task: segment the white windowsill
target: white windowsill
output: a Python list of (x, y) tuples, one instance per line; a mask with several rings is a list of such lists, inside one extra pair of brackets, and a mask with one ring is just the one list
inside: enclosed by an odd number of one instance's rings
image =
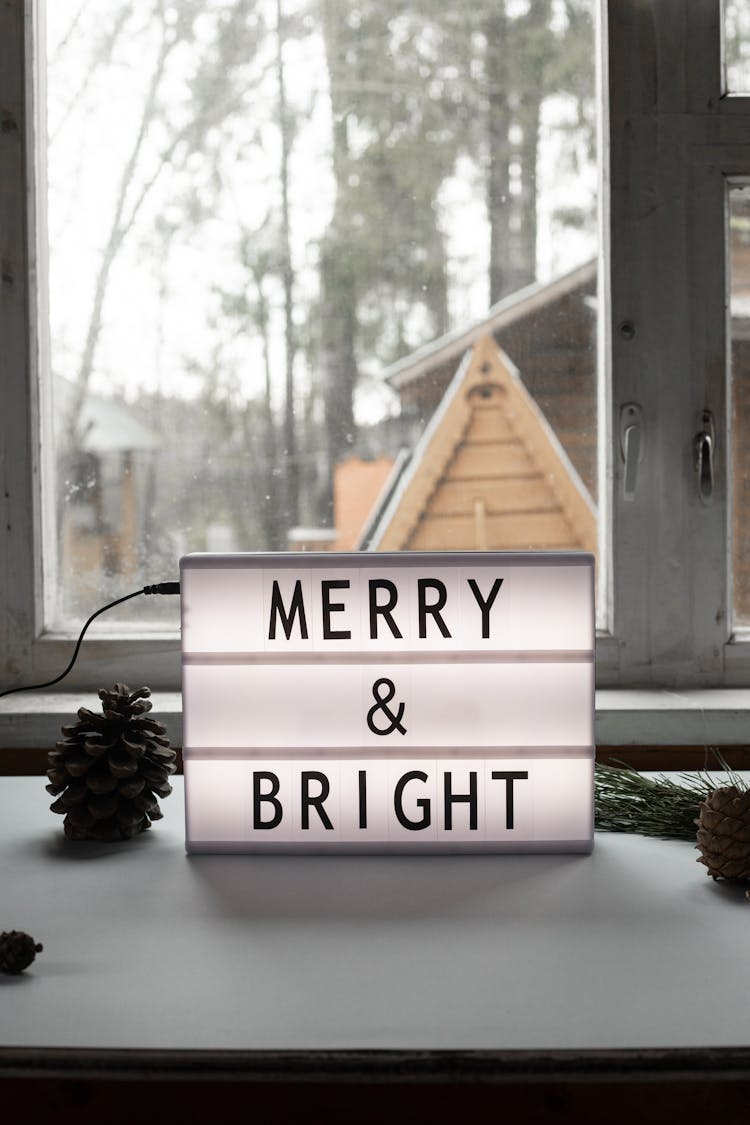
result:
[[(750, 741), (750, 689), (712, 689), (683, 691), (659, 690), (601, 689), (596, 692), (595, 743), (605, 746), (692, 746), (743, 745)], [(99, 701), (95, 692), (76, 691), (52, 693), (23, 693), (0, 700), (0, 748), (37, 748), (51, 746), (59, 739), (61, 724), (74, 722), (77, 708), (85, 706), (98, 711)], [(172, 745), (182, 746), (182, 701), (180, 692), (157, 691), (153, 693), (154, 715), (166, 724)]]

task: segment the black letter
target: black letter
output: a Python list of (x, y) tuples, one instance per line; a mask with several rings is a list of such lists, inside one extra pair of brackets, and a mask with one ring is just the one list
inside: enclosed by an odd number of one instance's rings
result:
[[(446, 605), (447, 593), (444, 583), (440, 580), (419, 578), (418, 583), (419, 627), (419, 638), (426, 639), (426, 620), (429, 613), (434, 619), (443, 637), (450, 637), (451, 635), (440, 613), (441, 609)], [(438, 599), (433, 603), (428, 605), (426, 601), (426, 592), (428, 588), (438, 591)]]
[[(253, 829), (272, 829), (278, 826), (282, 819), (282, 807), (280, 801), (275, 797), (279, 790), (279, 780), (277, 775), (271, 772), (253, 772)], [(275, 810), (271, 820), (265, 822), (261, 818), (261, 805), (265, 802), (272, 804)], [(270, 781), (271, 785), (270, 793), (261, 794), (261, 781)]]
[[(314, 806), (323, 824), (326, 829), (333, 829), (333, 825), (322, 806), (330, 791), (330, 786), (327, 776), (317, 771), (301, 771), (301, 829), (309, 829), (309, 806)], [(322, 789), (317, 797), (310, 797), (308, 785), (311, 780), (318, 780)]]
[[(394, 638), (402, 638), (402, 634), (394, 621), (391, 611), (395, 606), (398, 599), (398, 592), (394, 583), (386, 579), (375, 579), (369, 581), (370, 638), (374, 639), (378, 637), (378, 630), (377, 617), (380, 615), (384, 617), (388, 624)], [(382, 606), (378, 605), (376, 592), (380, 589), (386, 590), (389, 595), (388, 601)]]
[(451, 773), (447, 770), (444, 775), (444, 791), (445, 825), (446, 830), (452, 830), (452, 804), (461, 802), (470, 803), (470, 813), (469, 826), (470, 830), (477, 830), (477, 771), (469, 771), (469, 795), (454, 795), (451, 791)]
[(366, 779), (366, 771), (358, 770), (359, 794), (359, 829), (367, 829), (367, 810)]
[(400, 778), (395, 788), (394, 801), (395, 812), (398, 820), (403, 827), (409, 830), (419, 830), (431, 825), (430, 800), (423, 798), (418, 799), (416, 803), (419, 808), (423, 810), (423, 816), (421, 821), (412, 821), (407, 818), (403, 810), (402, 797), (405, 786), (410, 780), (416, 779), (426, 782), (428, 778), (427, 774), (421, 771), (409, 771)]
[(489, 614), (498, 592), (503, 583), (503, 578), (496, 578), (487, 600), (483, 599), (477, 583), (474, 579), (468, 579), (468, 583), (481, 610), (482, 614), (482, 639), (488, 639), (490, 635), (490, 629)]
[(514, 780), (523, 780), (528, 779), (528, 771), (492, 771), (492, 779), (502, 780), (506, 780), (506, 828), (513, 829), (514, 824), (513, 784)]
[(276, 620), (278, 614), (281, 618), (282, 625), (287, 641), (290, 637), (295, 617), (299, 615), (300, 623), (300, 633), (301, 639), (308, 639), (308, 633), (301, 584), (299, 578), (295, 583), (294, 592), (292, 598), (290, 613), (287, 615), (279, 588), (277, 580), (273, 581), (269, 627), (269, 639), (276, 639)]
[(322, 580), (322, 599), (323, 633), (324, 639), (351, 639), (351, 630), (332, 630), (330, 626), (331, 612), (340, 612), (346, 608), (345, 603), (330, 603), (330, 590), (349, 588), (350, 584), (349, 580)]

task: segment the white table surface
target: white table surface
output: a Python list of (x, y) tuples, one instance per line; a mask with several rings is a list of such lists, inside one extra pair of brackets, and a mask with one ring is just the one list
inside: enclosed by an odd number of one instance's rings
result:
[(588, 1050), (746, 1046), (750, 1045), (750, 906), (742, 888), (715, 884), (704, 872), (690, 843), (598, 833), (592, 856), (322, 857), (187, 856), (184, 849), (182, 785), (162, 804), (165, 818), (142, 836), (124, 844), (69, 843), (62, 834), (62, 818), (49, 812), (43, 777), (0, 779), (0, 930), (26, 929), (45, 949), (21, 977), (0, 976), (0, 1047), (211, 1050)]

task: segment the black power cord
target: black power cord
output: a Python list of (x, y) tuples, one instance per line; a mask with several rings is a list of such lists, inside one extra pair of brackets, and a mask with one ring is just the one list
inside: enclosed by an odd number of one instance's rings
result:
[(68, 665), (62, 673), (50, 681), (10, 689), (0, 692), (0, 698), (12, 694), (25, 691), (38, 690), (52, 686), (58, 683), (67, 676), (75, 664), (83, 639), (90, 625), (99, 615), (116, 606), (141, 595), (178, 595), (180, 591), (180, 582), (166, 582), (147, 586), (115, 600), (101, 607), (92, 614), (85, 623), (80, 633), (72, 656)]

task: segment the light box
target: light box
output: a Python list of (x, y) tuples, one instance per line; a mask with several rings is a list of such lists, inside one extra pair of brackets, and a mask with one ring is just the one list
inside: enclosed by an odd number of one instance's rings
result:
[(474, 553), (189, 554), (181, 560), (182, 672), (187, 849), (192, 852), (389, 851), (590, 851), (593, 840), (594, 680), (594, 559), (582, 552)]

